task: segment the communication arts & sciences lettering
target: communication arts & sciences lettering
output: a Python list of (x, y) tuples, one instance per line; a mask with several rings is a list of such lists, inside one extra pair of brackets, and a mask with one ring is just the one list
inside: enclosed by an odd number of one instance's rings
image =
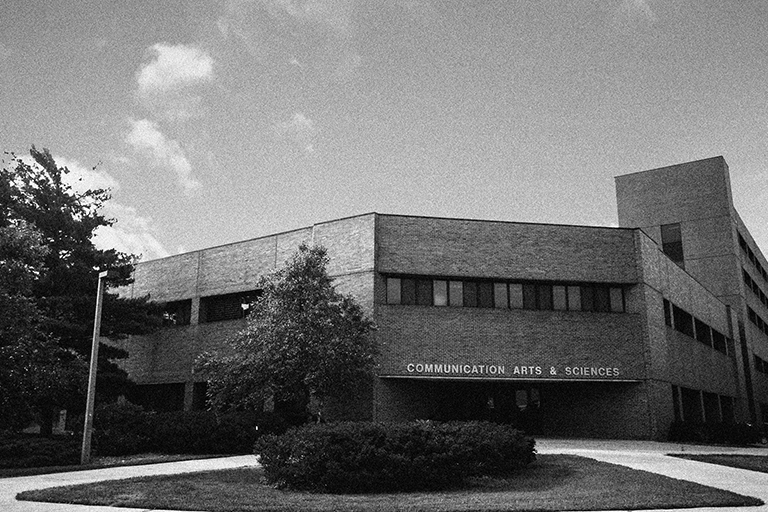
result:
[(509, 367), (497, 364), (444, 364), (422, 363), (407, 363), (406, 368), (407, 373), (428, 374), (484, 375), (518, 377), (522, 376), (531, 377), (552, 377), (605, 378), (614, 378), (620, 376), (620, 369), (616, 367), (587, 367), (583, 366), (565, 367), (560, 371), (557, 367), (551, 366), (546, 370), (540, 366), (517, 366)]

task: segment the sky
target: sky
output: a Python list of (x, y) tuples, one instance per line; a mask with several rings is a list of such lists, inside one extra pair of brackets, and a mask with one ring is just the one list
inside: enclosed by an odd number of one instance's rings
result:
[(735, 206), (759, 245), (768, 250), (768, 0), (540, 0), (519, 1), (321, 0), (60, 0), (5, 0), (0, 23), (0, 149), (24, 156), (32, 145), (49, 150), (80, 187), (110, 187), (113, 197), (104, 208), (117, 224), (98, 233), (97, 244), (152, 259), (308, 226), (320, 222), (368, 212), (497, 220), (607, 226), (617, 225), (614, 176), (720, 155), (729, 163)]

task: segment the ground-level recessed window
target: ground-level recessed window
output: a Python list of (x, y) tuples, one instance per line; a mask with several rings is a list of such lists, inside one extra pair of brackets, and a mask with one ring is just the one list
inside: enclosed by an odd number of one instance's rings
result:
[(577, 311), (582, 310), (582, 306), (581, 287), (577, 286), (567, 286), (568, 305), (568, 309), (573, 311)]
[(416, 305), (416, 280), (409, 278), (405, 278), (401, 280), (401, 304), (408, 305)]
[(463, 284), (464, 299), (463, 306), (466, 307), (478, 307), (478, 289), (477, 282), (473, 281), (464, 281)]
[(625, 305), (624, 292), (623, 288), (611, 287), (609, 290), (610, 310), (613, 312), (625, 312)]
[(663, 304), (665, 323), (667, 326), (672, 327), (672, 313), (671, 306), (670, 302), (666, 299), (663, 299)]

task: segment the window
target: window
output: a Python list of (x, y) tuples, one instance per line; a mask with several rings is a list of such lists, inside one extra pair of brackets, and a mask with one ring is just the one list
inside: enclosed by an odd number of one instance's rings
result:
[(701, 397), (701, 393), (696, 390), (681, 387), (681, 396), (683, 420), (689, 422), (703, 422), (703, 414)]
[(413, 279), (401, 279), (401, 304), (408, 305), (412, 305), (416, 304), (416, 281)]
[(550, 310), (553, 308), (552, 289), (551, 285), (540, 284), (536, 285), (537, 305), (537, 309), (542, 310)]
[(163, 314), (163, 326), (172, 326), (189, 325), (191, 318), (191, 299), (177, 301), (167, 302), (164, 307)]
[(429, 306), (433, 304), (433, 283), (431, 279), (416, 279), (416, 305)]
[(518, 283), (509, 283), (509, 300), (510, 308), (515, 309), (522, 309), (524, 305), (523, 285)]
[(556, 286), (558, 285), (552, 287), (553, 307), (556, 310), (567, 310), (568, 305), (567, 296), (567, 290), (565, 286)]
[(606, 287), (599, 286), (594, 288), (594, 310), (600, 312), (607, 312), (611, 310), (609, 291)]
[(436, 306), (447, 306), (448, 302), (448, 282), (444, 280), (435, 280), (433, 284), (433, 304)]
[(595, 306), (594, 287), (588, 286), (581, 286), (581, 302), (583, 311), (595, 311)]
[(678, 386), (672, 385), (672, 393), (673, 407), (674, 417), (675, 421), (682, 421), (682, 416), (680, 406), (680, 391)]
[(463, 294), (463, 283), (460, 281), (449, 281), (449, 302), (450, 306), (456, 306), (460, 307), (464, 305)]
[(248, 315), (250, 304), (258, 298), (260, 292), (256, 290), (252, 291), (227, 294), (204, 297), (200, 298), (200, 322), (204, 323), (227, 320), (241, 319)]
[(701, 342), (709, 346), (712, 346), (712, 335), (710, 327), (706, 324), (700, 320), (696, 318), (695, 320), (694, 318), (696, 339)]
[(665, 324), (670, 327), (672, 327), (672, 314), (670, 302), (666, 299), (663, 299), (663, 306), (664, 310)]
[(508, 294), (507, 283), (500, 283), (496, 282), (498, 283), (493, 283), (494, 302), (495, 308), (509, 308)]
[(485, 308), (494, 308), (494, 291), (493, 282), (484, 281), (477, 283), (478, 289), (478, 307)]
[(727, 355), (727, 348), (726, 339), (724, 335), (718, 331), (714, 329), (711, 330), (712, 338), (712, 347), (716, 350), (721, 352)]
[(533, 310), (537, 309), (536, 306), (536, 285), (532, 284), (522, 284), (523, 300), (523, 309)]
[(704, 416), (706, 422), (712, 423), (721, 421), (720, 401), (717, 394), (708, 392), (703, 392)]
[(612, 287), (609, 292), (610, 294), (610, 310), (613, 312), (625, 312), (624, 296), (623, 289), (621, 288)]
[(675, 305), (673, 305), (674, 323), (675, 329), (693, 338), (694, 336), (693, 319), (692, 315)]
[(720, 396), (720, 402), (722, 422), (727, 423), (734, 423), (734, 401), (733, 397), (727, 396)]
[(387, 278), (386, 282), (387, 290), (387, 298), (386, 302), (389, 304), (401, 304), (401, 279), (397, 278)]
[(478, 307), (478, 283), (473, 281), (464, 281), (463, 284), (464, 298), (463, 307)]
[(671, 260), (681, 266), (683, 266), (684, 258), (680, 223), (661, 225), (662, 250)]
[(567, 286), (568, 310), (577, 311), (582, 310), (581, 288), (578, 286)]

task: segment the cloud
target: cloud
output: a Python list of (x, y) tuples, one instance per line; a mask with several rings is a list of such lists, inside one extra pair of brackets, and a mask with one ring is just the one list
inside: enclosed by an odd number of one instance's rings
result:
[(201, 187), (201, 183), (193, 178), (191, 165), (178, 142), (168, 138), (160, 131), (155, 123), (146, 119), (131, 121), (131, 130), (124, 140), (136, 150), (152, 160), (153, 164), (157, 167), (170, 168), (176, 175), (179, 184), (186, 193), (190, 193)]
[(203, 115), (205, 111), (200, 90), (214, 79), (214, 61), (208, 54), (198, 48), (182, 45), (173, 46), (159, 42), (148, 49), (151, 59), (143, 65), (137, 74), (138, 96), (142, 104), (156, 117), (167, 120), (185, 120)]
[(213, 77), (213, 59), (203, 51), (196, 48), (183, 45), (172, 46), (164, 43), (159, 43), (150, 47), (149, 51), (152, 56), (152, 60), (144, 65), (137, 75), (137, 81), (140, 93), (164, 92), (193, 84), (210, 81)]
[(269, 66), (311, 70), (325, 80), (344, 82), (353, 77), (362, 60), (355, 48), (354, 32), (355, 28), (353, 16), (355, 0), (229, 0), (225, 14), (216, 22), (220, 33), (226, 39), (230, 37), (240, 42), (249, 53), (263, 64)]
[[(154, 234), (156, 230), (151, 219), (140, 216), (135, 208), (123, 205), (111, 198), (103, 204), (103, 215), (116, 221), (112, 226), (104, 226), (97, 228), (94, 234), (93, 242), (98, 249), (105, 250), (113, 249), (130, 254), (142, 255), (146, 259), (153, 259), (167, 256), (170, 254), (157, 239)], [(83, 193), (90, 189), (109, 189), (113, 192), (120, 190), (120, 184), (112, 175), (97, 166), (95, 168), (84, 165), (75, 160), (55, 155), (54, 159), (59, 167), (66, 167), (70, 172), (64, 175), (63, 181), (72, 187), (73, 191), (77, 193)], [(37, 166), (31, 156), (24, 156), (20, 159), (30, 165)]]
[(305, 116), (303, 113), (297, 112), (287, 121), (275, 124), (273, 127), (273, 131), (279, 139), (291, 142), (300, 146), (302, 150), (308, 153), (314, 152), (314, 147), (313, 140), (317, 132), (314, 121)]
[(118, 221), (111, 227), (101, 227), (97, 229), (94, 242), (97, 247), (102, 249), (113, 248), (118, 251), (127, 253), (140, 255), (145, 259), (154, 259), (169, 256), (170, 254), (154, 235), (155, 228), (152, 219), (139, 215), (135, 208), (109, 201), (104, 210), (111, 217)]
[(646, 0), (624, 0), (614, 14), (614, 22), (619, 29), (629, 30), (647, 27), (655, 24), (658, 20), (656, 15)]

